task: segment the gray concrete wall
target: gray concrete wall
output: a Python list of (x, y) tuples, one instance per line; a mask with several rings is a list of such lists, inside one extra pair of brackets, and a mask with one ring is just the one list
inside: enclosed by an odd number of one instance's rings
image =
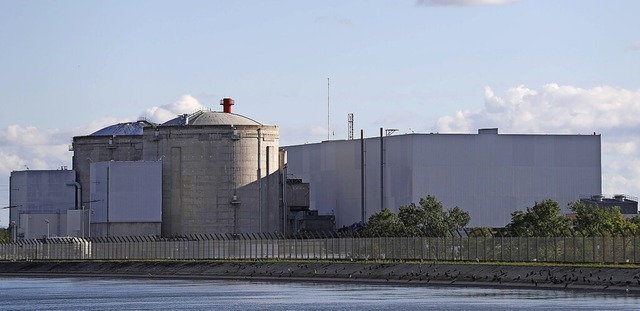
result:
[(122, 236), (157, 236), (161, 234), (161, 222), (120, 222), (116, 223), (91, 223), (91, 237)]
[[(144, 160), (161, 159), (162, 163), (163, 215), (162, 235), (205, 233), (273, 232), (281, 230), (281, 212), (279, 208), (278, 163), (278, 130), (277, 126), (253, 125), (190, 125), (186, 126), (159, 126), (155, 129), (144, 129)], [(258, 144), (258, 128), (261, 128), (262, 138)], [(238, 204), (231, 204), (235, 194)], [(260, 178), (258, 178), (258, 168), (260, 168)]]

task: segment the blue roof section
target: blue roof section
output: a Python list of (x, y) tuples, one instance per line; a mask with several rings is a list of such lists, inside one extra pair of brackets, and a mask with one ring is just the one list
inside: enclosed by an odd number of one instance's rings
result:
[(180, 115), (177, 117), (162, 124), (164, 126), (173, 126), (196, 125), (262, 125), (261, 123), (249, 118), (238, 114), (230, 113), (201, 110), (189, 115)]
[(143, 135), (143, 128), (152, 124), (146, 121), (138, 121), (136, 122), (119, 123), (109, 126), (90, 134), (90, 136), (108, 136), (131, 135)]

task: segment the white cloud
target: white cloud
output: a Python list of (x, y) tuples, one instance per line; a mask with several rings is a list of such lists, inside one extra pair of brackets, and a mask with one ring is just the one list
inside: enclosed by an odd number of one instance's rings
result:
[(603, 190), (604, 194), (625, 193), (638, 196), (640, 192), (640, 135), (640, 117), (640, 90), (635, 91), (604, 86), (587, 89), (570, 86), (563, 86), (556, 84), (547, 84), (538, 90), (530, 89), (522, 85), (506, 90), (503, 95), (496, 95), (490, 87), (485, 88), (484, 108), (478, 111), (458, 111), (453, 115), (439, 118), (435, 126), (438, 132), (457, 132), (468, 133), (473, 132), (479, 128), (498, 127), (502, 133), (565, 133), (584, 134), (597, 133), (602, 134), (603, 174)]
[(0, 154), (0, 175), (8, 176), (12, 170), (35, 169), (54, 169), (63, 166), (69, 166), (71, 155), (68, 149), (71, 139), (70, 132), (64, 132), (57, 129), (41, 129), (31, 126), (10, 125), (0, 130), (0, 146), (3, 150)]
[[(17, 155), (12, 153), (7, 153), (0, 151), (0, 173), (4, 176), (8, 176), (11, 171), (22, 166), (26, 165), (26, 162)], [(0, 202), (1, 205), (4, 202)]]
[(41, 130), (34, 126), (28, 126), (24, 127), (19, 125), (10, 125), (0, 131), (0, 144), (5, 145), (38, 145), (49, 144), (57, 132), (60, 132), (57, 129)]
[(511, 3), (521, 0), (417, 0), (417, 5), (426, 6), (463, 6), (484, 5), (499, 5)]
[(180, 99), (172, 104), (165, 105), (152, 107), (144, 111), (141, 116), (152, 122), (162, 123), (174, 118), (178, 115), (187, 113), (191, 113), (195, 112), (199, 110), (206, 109), (206, 107), (200, 103), (197, 99), (190, 95), (183, 95)]

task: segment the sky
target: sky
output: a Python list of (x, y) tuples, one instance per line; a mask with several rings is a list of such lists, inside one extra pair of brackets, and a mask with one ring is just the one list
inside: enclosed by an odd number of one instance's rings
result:
[[(362, 128), (366, 137), (378, 136), (380, 127), (399, 129), (398, 133), (476, 133), (478, 128), (497, 127), (500, 133), (529, 134), (602, 134), (603, 194), (640, 195), (640, 0), (597, 1), (583, 0), (447, 0), (209, 1), (79, 1), (0, 1), (0, 206), (8, 206), (9, 176), (13, 170), (71, 168), (71, 137), (82, 136), (114, 123), (138, 120), (141, 116), (157, 123), (201, 109), (221, 110), (219, 99), (230, 96), (237, 102), (232, 111), (265, 123), (279, 125), (281, 146), (347, 138), (347, 115), (353, 112), (355, 137)], [(0, 210), (0, 227), (8, 224), (8, 209)]]

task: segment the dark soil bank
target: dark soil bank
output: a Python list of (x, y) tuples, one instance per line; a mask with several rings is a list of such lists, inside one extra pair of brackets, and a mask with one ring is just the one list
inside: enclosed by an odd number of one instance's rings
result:
[(364, 262), (319, 262), (315, 261), (295, 262), (270, 262), (248, 261), (229, 262), (217, 261), (163, 261), (45, 262), (0, 262), (0, 276), (120, 276), (161, 278), (166, 277), (225, 279), (324, 281), (371, 282), (381, 283), (425, 285), (429, 284), (467, 286), (485, 286), (580, 290), (614, 291), (640, 294), (640, 269), (636, 266), (602, 267), (523, 265), (504, 265), (473, 263), (464, 264), (434, 263), (386, 263)]

